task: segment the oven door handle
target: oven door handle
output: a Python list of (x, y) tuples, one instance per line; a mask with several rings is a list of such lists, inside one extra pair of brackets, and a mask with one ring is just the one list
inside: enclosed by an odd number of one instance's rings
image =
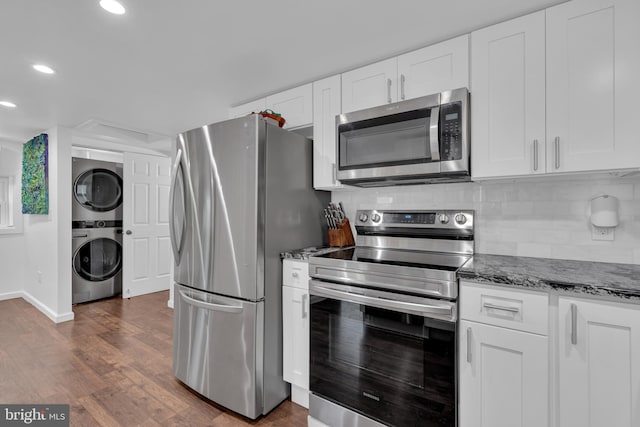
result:
[[(410, 314), (414, 314), (426, 317), (431, 317), (454, 321), (456, 318), (455, 303), (446, 301), (434, 301), (428, 304), (415, 302), (402, 301), (393, 299), (393, 294), (388, 292), (370, 290), (363, 288), (358, 288), (358, 293), (351, 290), (341, 290), (337, 288), (341, 285), (335, 285), (311, 279), (309, 283), (309, 289), (311, 294), (318, 296), (336, 299), (343, 301), (351, 302)], [(426, 298), (415, 297), (425, 301)]]

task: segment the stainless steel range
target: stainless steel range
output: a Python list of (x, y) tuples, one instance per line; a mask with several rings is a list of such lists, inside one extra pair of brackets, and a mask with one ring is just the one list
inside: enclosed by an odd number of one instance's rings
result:
[(474, 212), (469, 210), (413, 211), (361, 210), (356, 213), (356, 247), (311, 257), (309, 262), (310, 282), (310, 417), (332, 427), (351, 426), (456, 426), (456, 333), (458, 282), (456, 273), (474, 252)]

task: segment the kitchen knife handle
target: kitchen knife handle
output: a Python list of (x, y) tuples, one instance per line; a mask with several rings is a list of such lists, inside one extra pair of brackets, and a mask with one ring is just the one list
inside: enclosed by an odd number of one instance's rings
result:
[(387, 102), (390, 103), (392, 102), (391, 93), (391, 87), (392, 83), (391, 79), (387, 79)]
[(301, 305), (302, 309), (302, 319), (305, 319), (307, 316), (308, 315), (307, 310), (306, 303), (308, 296), (308, 294), (303, 294), (302, 297), (302, 301)]
[(572, 345), (577, 345), (577, 308), (576, 304), (571, 304), (571, 341)]
[(466, 330), (467, 347), (466, 358), (468, 363), (472, 363), (472, 331), (470, 326)]

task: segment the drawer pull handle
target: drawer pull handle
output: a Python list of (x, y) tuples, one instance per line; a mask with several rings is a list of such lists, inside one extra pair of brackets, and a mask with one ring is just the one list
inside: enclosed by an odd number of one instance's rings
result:
[(291, 277), (297, 278), (299, 277), (299, 273), (294, 271), (291, 275), (293, 276)]
[(472, 332), (470, 327), (468, 327), (466, 331), (467, 344), (467, 348), (466, 357), (468, 363), (471, 363), (472, 359), (472, 348), (471, 350), (472, 344), (472, 339), (471, 334)]
[(517, 307), (513, 307), (496, 305), (491, 303), (485, 303), (484, 302), (483, 307), (487, 309), (493, 309), (502, 311), (506, 311), (512, 313), (519, 313), (520, 309)]
[(571, 341), (572, 345), (577, 345), (577, 308), (576, 304), (571, 304)]

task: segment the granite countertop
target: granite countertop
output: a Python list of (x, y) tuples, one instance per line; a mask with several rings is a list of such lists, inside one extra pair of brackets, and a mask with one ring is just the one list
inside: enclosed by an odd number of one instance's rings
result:
[(621, 299), (640, 304), (640, 265), (605, 263), (511, 256), (476, 254), (458, 272), (459, 278), (484, 283), (544, 290), (555, 290), (567, 294), (600, 296), (609, 299)]
[(314, 247), (310, 247), (299, 249), (283, 252), (280, 255), (281, 259), (286, 259), (307, 260), (311, 256), (316, 255), (320, 255), (342, 249), (345, 249), (341, 247), (330, 247), (322, 246), (318, 247), (312, 246)]

